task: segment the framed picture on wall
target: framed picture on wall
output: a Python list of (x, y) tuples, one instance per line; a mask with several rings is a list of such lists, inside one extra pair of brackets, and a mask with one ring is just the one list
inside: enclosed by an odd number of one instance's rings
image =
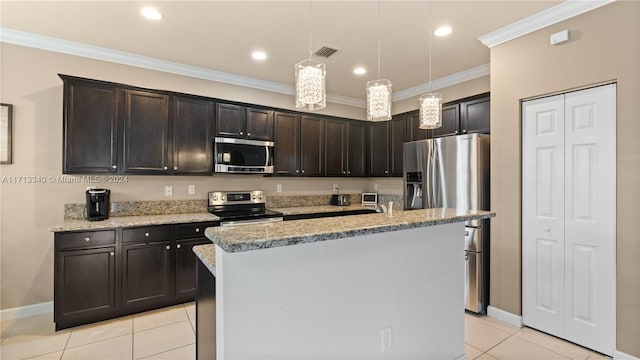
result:
[(12, 164), (12, 114), (13, 106), (9, 104), (0, 104), (0, 164)]

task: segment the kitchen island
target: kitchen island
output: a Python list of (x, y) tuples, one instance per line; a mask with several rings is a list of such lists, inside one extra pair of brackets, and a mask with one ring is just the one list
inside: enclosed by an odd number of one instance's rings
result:
[(494, 213), (482, 211), (461, 211), (453, 209), (427, 209), (412, 211), (290, 221), (262, 225), (206, 229), (206, 235), (216, 245), (205, 245), (194, 249), (204, 268), (215, 275), (215, 338), (217, 359), (361, 359), (365, 358), (410, 359), (456, 359), (464, 357), (464, 221), (493, 217)]

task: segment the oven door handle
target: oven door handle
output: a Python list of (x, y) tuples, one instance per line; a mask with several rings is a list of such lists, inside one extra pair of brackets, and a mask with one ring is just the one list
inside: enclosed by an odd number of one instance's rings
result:
[(228, 221), (222, 221), (219, 226), (223, 228), (228, 227), (246, 225), (264, 224), (268, 223), (281, 222), (283, 221), (283, 217), (273, 217), (271, 218), (266, 218), (246, 220)]

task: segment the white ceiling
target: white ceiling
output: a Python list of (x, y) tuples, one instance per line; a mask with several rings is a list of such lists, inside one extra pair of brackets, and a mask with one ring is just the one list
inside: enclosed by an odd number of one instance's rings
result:
[[(322, 45), (338, 48), (339, 52), (327, 59), (319, 59), (327, 64), (327, 93), (358, 99), (365, 98), (365, 82), (377, 79), (377, 56), (378, 30), (381, 34), (380, 77), (391, 80), (395, 92), (428, 82), (429, 36), (429, 5), (432, 30), (443, 24), (451, 25), (454, 33), (444, 38), (432, 37), (432, 80), (489, 63), (489, 49), (479, 41), (478, 37), (559, 4), (563, 1), (476, 1), (312, 1), (126, 1), (1, 1), (0, 10), (2, 27), (169, 61), (289, 85), (294, 81), (293, 65), (309, 56), (309, 25), (311, 29), (311, 47), (314, 51)], [(163, 20), (151, 21), (140, 16), (139, 11), (145, 5), (154, 5), (163, 15)], [(252, 60), (250, 54), (255, 48), (268, 52), (268, 59), (262, 63)], [(369, 73), (358, 77), (351, 72), (355, 66), (365, 66)], [(378, 5), (381, 19), (378, 23)]]

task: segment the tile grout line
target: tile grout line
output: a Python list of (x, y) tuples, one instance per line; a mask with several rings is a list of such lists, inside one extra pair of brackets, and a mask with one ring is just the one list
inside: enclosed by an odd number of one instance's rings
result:
[(133, 360), (135, 355), (135, 338), (134, 323), (135, 317), (133, 316), (131, 316), (131, 360)]
[[(518, 337), (519, 339), (542, 348), (564, 357), (568, 359), (572, 359), (570, 357), (564, 354), (558, 352), (543, 345), (535, 343), (526, 339), (522, 337)], [(577, 346), (582, 346), (573, 343), (565, 339), (560, 338), (553, 335), (542, 332), (546, 335), (554, 338)], [(590, 356), (592, 354), (588, 354), (586, 358), (582, 359), (583, 360), (587, 360)], [(591, 350), (583, 347), (583, 348), (588, 351), (592, 351)]]
[(151, 354), (147, 356), (140, 358), (134, 360), (140, 360), (147, 359), (151, 357), (166, 353), (172, 351), (190, 346), (194, 345), (195, 343), (191, 344), (189, 344), (166, 350), (158, 353)]
[(66, 351), (67, 347), (69, 343), (74, 330), (72, 329), (71, 329), (68, 337), (66, 343), (65, 341), (65, 346), (64, 346), (61, 354), (59, 360), (62, 360)]

